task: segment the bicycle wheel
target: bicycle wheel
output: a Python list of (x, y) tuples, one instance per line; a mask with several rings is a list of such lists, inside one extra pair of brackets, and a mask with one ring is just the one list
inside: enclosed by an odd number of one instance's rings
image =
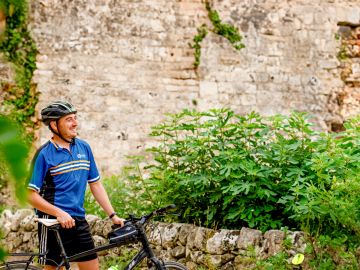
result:
[(165, 265), (166, 269), (182, 270), (188, 270), (185, 266), (179, 263), (171, 261), (167, 261), (169, 262), (165, 262)]
[[(168, 261), (163, 264), (165, 264), (165, 268), (171, 270), (188, 270), (185, 266), (179, 263), (171, 261)], [(151, 270), (155, 270), (156, 268), (157, 267), (152, 267)]]
[(9, 266), (3, 265), (0, 266), (0, 270), (9, 270), (7, 269), (16, 270), (25, 270), (23, 269), (32, 270), (40, 270), (42, 269), (35, 266), (29, 265), (26, 269), (26, 264), (22, 263), (22, 264), (20, 263), (18, 264), (10, 264)]

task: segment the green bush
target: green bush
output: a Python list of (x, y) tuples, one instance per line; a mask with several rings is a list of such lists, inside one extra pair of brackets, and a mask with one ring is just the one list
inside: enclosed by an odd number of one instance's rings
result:
[[(151, 135), (158, 140), (158, 145), (148, 150), (152, 155), (152, 161), (147, 163), (140, 157), (132, 157), (131, 166), (125, 168), (121, 176), (103, 180), (104, 184), (116, 209), (124, 218), (129, 213), (141, 214), (157, 207), (172, 203), (176, 204), (180, 213), (179, 221), (215, 228), (239, 229), (243, 226), (257, 228), (262, 230), (286, 228), (306, 231), (309, 243), (308, 248), (312, 249), (308, 255), (311, 269), (357, 269), (355, 254), (359, 246), (360, 226), (360, 183), (359, 179), (360, 153), (360, 118), (356, 118), (346, 123), (344, 132), (331, 134), (318, 132), (313, 128), (306, 115), (301, 113), (294, 113), (289, 116), (281, 116), (263, 117), (256, 113), (240, 116), (227, 109), (204, 112), (184, 111), (178, 114), (168, 115), (166, 120), (153, 128)], [(259, 269), (275, 269), (279, 265), (291, 267), (285, 263), (287, 258), (284, 252), (257, 265)], [(95, 209), (91, 197), (87, 193), (87, 206), (99, 214), (99, 208)]]
[(33, 140), (35, 124), (31, 118), (35, 113), (35, 107), (38, 101), (38, 94), (36, 91), (36, 86), (32, 81), (32, 77), (36, 67), (36, 60), (37, 50), (36, 45), (30, 34), (27, 26), (28, 22), (28, 1), (24, 0), (2, 0), (0, 3), (0, 11), (6, 16), (6, 27), (4, 33), (0, 33), (0, 52), (11, 64), (15, 72), (15, 83), (1, 82), (0, 87), (3, 94), (0, 106), (14, 119), (24, 127), (26, 128), (27, 134), (27, 143), (31, 144)]
[[(129, 214), (141, 215), (146, 213), (159, 206), (153, 197), (154, 185), (147, 179), (143, 177), (142, 169), (140, 167), (141, 162), (143, 161), (143, 157), (129, 157), (131, 165), (124, 167), (121, 175), (102, 179), (104, 188), (105, 188), (112, 204), (114, 208), (120, 217), (127, 218)], [(104, 212), (96, 202), (90, 191), (88, 189), (85, 196), (84, 206), (88, 214), (94, 214), (103, 218), (107, 217)]]
[(358, 174), (360, 161), (359, 134), (359, 119), (346, 124), (346, 131), (340, 134), (328, 134), (316, 132), (304, 113), (294, 113), (287, 117), (283, 116), (262, 117), (254, 112), (244, 116), (236, 115), (231, 110), (223, 109), (200, 113), (186, 110), (179, 114), (171, 115), (162, 123), (154, 127), (151, 135), (159, 139), (159, 145), (148, 150), (154, 154), (154, 162), (149, 168), (151, 181), (155, 183), (157, 192), (156, 201), (164, 203), (175, 203), (180, 207), (181, 221), (212, 227), (230, 228), (255, 227), (263, 230), (285, 227), (320, 233), (325, 231), (330, 232), (335, 228), (358, 234), (360, 217), (358, 212), (359, 206), (359, 178)]

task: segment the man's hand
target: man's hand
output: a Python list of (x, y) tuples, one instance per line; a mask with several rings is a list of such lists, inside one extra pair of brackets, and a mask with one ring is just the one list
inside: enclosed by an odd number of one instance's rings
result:
[(117, 224), (121, 226), (122, 228), (124, 225), (124, 221), (126, 221), (122, 218), (120, 218), (116, 215), (111, 218), (111, 219), (114, 224)]
[(64, 228), (71, 228), (75, 226), (75, 220), (67, 213), (63, 211), (62, 211), (58, 217), (57, 215), (57, 219), (60, 223), (63, 229)]

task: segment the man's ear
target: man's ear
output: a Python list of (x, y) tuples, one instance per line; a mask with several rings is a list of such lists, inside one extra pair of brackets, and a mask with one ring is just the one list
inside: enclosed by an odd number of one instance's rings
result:
[(52, 121), (50, 122), (50, 126), (53, 130), (57, 131), (57, 128), (56, 121)]

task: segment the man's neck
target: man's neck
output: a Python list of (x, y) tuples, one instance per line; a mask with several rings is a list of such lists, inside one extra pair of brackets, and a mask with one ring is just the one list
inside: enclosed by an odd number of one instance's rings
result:
[(63, 148), (68, 149), (70, 152), (70, 143), (66, 142), (58, 136), (55, 134), (53, 134), (52, 140), (58, 145)]

